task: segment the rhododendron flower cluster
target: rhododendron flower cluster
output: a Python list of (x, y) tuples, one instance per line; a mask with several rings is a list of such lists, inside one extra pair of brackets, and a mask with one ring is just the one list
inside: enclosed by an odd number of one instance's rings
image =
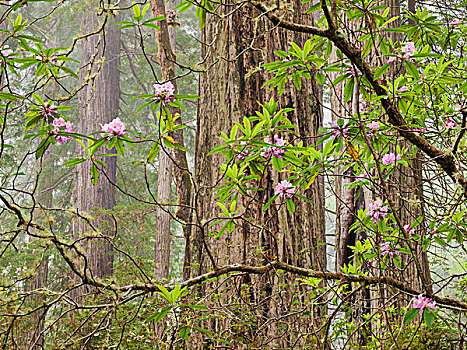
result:
[(424, 297), (423, 295), (419, 295), (417, 298), (413, 298), (412, 300), (414, 309), (420, 309), (421, 312), (425, 307), (429, 311), (435, 311), (436, 309), (436, 301), (430, 298)]
[(409, 42), (401, 48), (401, 51), (405, 54), (401, 57), (404, 59), (407, 59), (411, 57), (415, 54), (416, 50), (415, 44), (413, 42)]
[(116, 118), (109, 123), (108, 123), (102, 126), (102, 131), (110, 133), (115, 136), (124, 135), (125, 129), (125, 124), (118, 118)]
[(158, 96), (158, 101), (162, 101), (163, 100), (167, 103), (176, 101), (174, 96), (175, 92), (175, 88), (171, 81), (169, 81), (163, 84), (154, 84), (154, 94)]
[(385, 242), (381, 244), (380, 249), (381, 254), (380, 252), (381, 257), (388, 256), (392, 259), (394, 255), (399, 255), (399, 252), (396, 251), (396, 247), (392, 244), (389, 242)]
[(295, 194), (296, 188), (289, 181), (285, 180), (284, 180), (278, 184), (275, 188), (275, 194), (282, 198), (291, 198)]
[(445, 125), (447, 129), (451, 129), (457, 127), (458, 125), (457, 123), (452, 120), (449, 120), (445, 122)]
[(393, 153), (389, 153), (385, 155), (384, 155), (382, 159), (382, 163), (385, 165), (388, 165), (392, 164), (401, 159), (401, 156), (398, 154)]
[(454, 26), (458, 26), (460, 22), (459, 21), (458, 19), (453, 19), (455, 20), (452, 20), (448, 22), (450, 24), (448, 25)]
[(378, 122), (374, 121), (373, 121), (366, 126), (373, 131), (375, 131), (379, 129), (380, 125)]
[(401, 49), (402, 54), (404, 55), (396, 54), (396, 56), (390, 56), (388, 59), (387, 64), (391, 64), (395, 62), (397, 58), (404, 60), (408, 60), (412, 61), (411, 57), (415, 54), (416, 50), (415, 44), (412, 42), (407, 42)]
[(240, 150), (237, 150), (236, 153), (236, 160), (239, 161), (243, 160), (247, 157), (253, 154), (253, 152), (250, 147), (246, 147), (246, 142), (241, 142), (240, 145), (244, 147)]
[(51, 132), (55, 137), (57, 141), (61, 142), (63, 144), (73, 139), (72, 137), (68, 136), (60, 136), (60, 133), (72, 133), (73, 131), (73, 126), (72, 122), (68, 121), (65, 121), (64, 118), (60, 117), (53, 120), (53, 121), (50, 125), (54, 126), (53, 130)]
[(274, 142), (271, 142), (271, 140), (269, 136), (268, 136), (264, 138), (264, 142), (270, 144), (274, 144), (274, 146), (267, 147), (263, 147), (261, 152), (261, 156), (267, 158), (273, 156), (277, 157), (282, 158), (282, 154), (286, 151), (283, 149), (277, 147), (282, 147), (286, 145), (287, 141), (282, 138), (281, 139), (278, 135), (274, 135)]
[(373, 218), (374, 221), (379, 222), (382, 218), (383, 220), (388, 213), (388, 209), (387, 206), (383, 206), (383, 201), (379, 198), (369, 205), (368, 215)]

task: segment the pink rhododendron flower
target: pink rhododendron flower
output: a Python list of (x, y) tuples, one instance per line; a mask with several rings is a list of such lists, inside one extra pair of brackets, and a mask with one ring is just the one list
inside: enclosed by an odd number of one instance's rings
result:
[(2, 55), (5, 57), (9, 57), (13, 52), (14, 51), (7, 46), (1, 50)]
[(403, 86), (399, 88), (398, 91), (400, 92), (404, 92), (408, 90), (407, 86)]
[(243, 160), (252, 154), (252, 152), (248, 150), (243, 150), (245, 151), (238, 151), (238, 153), (236, 155), (236, 159), (237, 161), (241, 161)]
[(296, 188), (291, 183), (286, 180), (284, 180), (278, 184), (275, 188), (275, 194), (282, 198), (292, 198), (295, 193)]
[(154, 94), (157, 95), (158, 99), (157, 101), (161, 101), (163, 100), (168, 103), (169, 102), (174, 102), (176, 97), (172, 96), (175, 94), (175, 88), (171, 81), (169, 81), (163, 84), (154, 84)]
[(398, 154), (393, 153), (389, 153), (385, 155), (384, 155), (382, 159), (382, 163), (385, 165), (389, 165), (392, 164), (401, 159), (400, 155)]
[(448, 25), (454, 26), (458, 26), (459, 24), (459, 20), (457, 19), (453, 19), (455, 20), (452, 20), (448, 22), (450, 24)]
[(407, 59), (414, 55), (416, 51), (416, 48), (414, 43), (413, 42), (409, 42), (401, 48), (401, 51), (405, 54), (401, 57), (404, 59)]
[(451, 129), (457, 127), (458, 125), (457, 123), (451, 120), (449, 120), (445, 122), (445, 125), (447, 129)]
[(389, 242), (385, 242), (381, 244), (380, 248), (381, 254), (380, 252), (381, 257), (388, 256), (392, 259), (394, 255), (399, 255), (399, 252), (396, 251), (396, 247), (392, 244)]
[(411, 306), (415, 309), (420, 309), (420, 313), (424, 308), (428, 309), (428, 311), (435, 311), (436, 309), (436, 301), (430, 298), (424, 297), (424, 296), (420, 294), (417, 298), (412, 298), (413, 306)]
[(388, 59), (387, 63), (390, 64), (391, 64), (396, 61), (397, 57), (395, 56), (390, 56)]
[(261, 156), (267, 158), (273, 156), (277, 157), (282, 158), (282, 154), (286, 152), (284, 149), (277, 147), (282, 147), (286, 145), (287, 141), (277, 135), (274, 135), (274, 142), (271, 142), (270, 138), (269, 136), (265, 137), (264, 142), (269, 144), (273, 144), (273, 146), (267, 147), (263, 147), (261, 152)]
[[(102, 126), (102, 131), (110, 133), (114, 136), (124, 135), (125, 129), (125, 124), (118, 118), (116, 118), (109, 123), (108, 123)], [(107, 137), (110, 138), (111, 136)]]
[(379, 198), (369, 205), (368, 215), (373, 218), (374, 221), (379, 222), (382, 218), (383, 220), (388, 213), (388, 209), (387, 206), (383, 206), (383, 201)]
[(60, 117), (53, 120), (53, 121), (50, 125), (54, 125), (54, 129), (51, 131), (53, 135), (55, 135), (56, 140), (62, 143), (63, 144), (73, 139), (72, 137), (68, 136), (60, 136), (59, 134), (64, 132), (67, 133), (72, 133), (73, 131), (73, 126), (72, 122), (68, 121), (65, 121), (64, 118)]
[(415, 234), (415, 230), (413, 227), (412, 229), (410, 224), (406, 224), (405, 226), (404, 224), (404, 230), (411, 236), (415, 235), (416, 233)]
[(378, 123), (379, 122), (373, 121), (366, 126), (373, 131), (376, 131), (378, 128), (379, 130), (380, 124)]

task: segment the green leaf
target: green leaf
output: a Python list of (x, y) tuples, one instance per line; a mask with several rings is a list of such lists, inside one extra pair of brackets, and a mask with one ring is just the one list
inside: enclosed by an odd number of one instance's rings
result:
[(188, 327), (183, 327), (179, 332), (180, 337), (184, 340), (188, 338), (190, 333), (190, 328)]
[(405, 315), (404, 318), (403, 323), (406, 324), (410, 322), (416, 317), (419, 312), (419, 309), (415, 309), (411, 308), (413, 309), (408, 310)]
[(423, 317), (428, 327), (431, 327), (433, 324), (435, 316), (434, 313), (424, 308)]
[(49, 146), (51, 142), (49, 137), (46, 137), (46, 138), (42, 140), (37, 149), (35, 154), (36, 158), (37, 159), (41, 157), (45, 152)]
[(91, 179), (91, 181), (93, 185), (97, 185), (99, 176), (98, 170), (95, 164), (93, 162), (90, 169)]
[(149, 153), (147, 157), (147, 161), (148, 163), (152, 163), (157, 155), (160, 149), (159, 146), (160, 145), (156, 142), (154, 142)]
[(345, 94), (344, 102), (347, 103), (351, 100), (353, 96), (354, 86), (355, 86), (354, 82), (354, 78), (350, 78), (346, 83), (344, 89), (344, 96)]
[[(160, 27), (158, 25), (151, 23), (143, 23), (143, 26), (154, 29), (159, 30), (160, 30)], [(121, 26), (119, 29), (122, 28)]]
[(412, 62), (406, 61), (405, 62), (405, 66), (408, 72), (414, 77), (418, 80), (420, 79), (420, 75), (417, 68), (416, 67)]
[(380, 77), (389, 69), (390, 65), (388, 64), (384, 64), (381, 68), (376, 71), (374, 75), (374, 79), (378, 79)]
[(159, 295), (163, 296), (166, 300), (172, 304), (173, 304), (172, 296), (169, 292), (165, 287), (161, 285), (157, 285), (157, 286), (161, 292), (158, 292)]
[(162, 308), (156, 313), (150, 316), (146, 319), (146, 323), (147, 322), (154, 320), (155, 323), (157, 323), (163, 318), (167, 315), (167, 314), (172, 308), (172, 306), (170, 305), (162, 307)]
[(278, 196), (279, 195), (275, 195), (264, 205), (263, 210), (264, 211), (266, 211), (272, 203)]
[(124, 156), (125, 152), (125, 148), (123, 143), (121, 139), (117, 138), (117, 140), (115, 144), (115, 147), (117, 151), (120, 155)]
[(287, 210), (292, 214), (294, 214), (295, 209), (295, 205), (292, 199), (287, 198), (286, 201)]
[(316, 74), (316, 79), (318, 83), (318, 84), (323, 85), (325, 82), (325, 76), (322, 72), (318, 71)]
[(73, 166), (82, 163), (86, 161), (86, 158), (74, 158), (69, 160), (62, 164), (65, 166)]
[(278, 157), (273, 156), (272, 159), (272, 163), (274, 168), (279, 172), (283, 171), (282, 170), (282, 166), (281, 165)]

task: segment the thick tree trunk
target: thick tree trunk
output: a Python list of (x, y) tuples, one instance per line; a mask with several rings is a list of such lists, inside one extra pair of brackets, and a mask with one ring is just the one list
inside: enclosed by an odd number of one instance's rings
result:
[[(312, 143), (322, 123), (322, 110), (319, 103), (321, 91), (314, 81), (303, 81), (302, 91), (298, 91), (289, 83), (282, 96), (261, 87), (271, 77), (260, 67), (261, 63), (279, 60), (273, 50), (288, 50), (290, 41), (302, 46), (306, 38), (302, 35), (275, 29), (264, 19), (253, 20), (259, 14), (249, 6), (244, 6), (221, 20), (216, 16), (208, 15), (202, 35), (202, 54), (207, 70), (200, 75), (200, 96), (195, 153), (195, 180), (198, 190), (194, 196), (198, 228), (194, 233), (187, 262), (191, 276), (195, 276), (216, 266), (232, 263), (264, 264), (274, 257), (301, 266), (311, 267), (324, 270), (326, 266), (325, 246), (319, 244), (325, 242), (324, 227), (324, 198), (323, 179), (319, 177), (305, 194), (314, 204), (295, 201), (296, 210), (294, 215), (272, 206), (265, 212), (261, 207), (274, 195), (274, 187), (285, 176), (274, 171), (268, 172), (257, 185), (265, 190), (252, 193), (253, 201), (245, 200), (237, 206), (247, 206), (245, 216), (254, 219), (254, 225), (245, 220), (230, 234), (225, 232), (220, 239), (213, 239), (211, 233), (220, 227), (210, 227), (213, 218), (218, 217), (219, 212), (212, 192), (222, 179), (220, 164), (225, 160), (221, 154), (206, 156), (219, 142), (220, 131), (228, 133), (234, 122), (255, 114), (261, 108), (256, 102), (267, 103), (272, 95), (282, 108), (293, 107), (296, 111), (289, 113), (289, 118), (298, 128), (299, 137), (307, 144)], [(260, 330), (262, 325), (290, 310), (285, 310), (285, 296), (280, 300), (278, 290), (294, 281), (289, 276), (246, 276), (231, 282), (247, 289), (245, 296), (251, 306), (254, 321), (248, 330), (228, 340), (241, 347), (242, 337), (250, 346), (258, 346), (265, 340), (281, 335), (281, 339), (273, 342), (279, 346), (289, 346), (293, 343), (295, 328), (283, 334), (275, 323)], [(298, 22), (308, 21), (303, 15), (305, 7), (300, 1), (288, 2), (287, 16)], [(215, 332), (226, 331), (235, 320), (228, 321), (219, 319), (213, 321), (209, 328)], [(230, 13), (235, 2), (229, 1), (218, 7), (218, 16)], [(247, 302), (240, 300), (225, 285), (225, 298), (233, 302)], [(320, 315), (308, 310), (314, 319), (309, 321), (319, 323)], [(288, 286), (290, 292), (296, 289)]]
[[(86, 221), (79, 219), (73, 220), (73, 237), (80, 242), (86, 257), (85, 261), (80, 257), (80, 268), (86, 268), (90, 278), (101, 278), (105, 276), (110, 276), (113, 272), (113, 255), (112, 246), (108, 241), (112, 239), (113, 229), (113, 222), (108, 212), (115, 207), (116, 156), (99, 157), (106, 164), (106, 170), (99, 166), (99, 180), (96, 186), (92, 185), (90, 173), (90, 164), (86, 162), (77, 166), (74, 185), (74, 203), (78, 211), (93, 217), (92, 223), (100, 232), (95, 232)], [(120, 63), (120, 33), (113, 24), (115, 18), (109, 14), (106, 26), (101, 34), (88, 37), (83, 41), (81, 79), (82, 83), (88, 79), (88, 84), (79, 92), (79, 111), (80, 115), (79, 132), (85, 134), (101, 130), (102, 125), (111, 121), (118, 116), (118, 112), (120, 93), (119, 81), (120, 77), (119, 67)], [(89, 14), (83, 17), (83, 27), (88, 30), (93, 30), (98, 26), (97, 15)], [(78, 303), (91, 289), (86, 287), (75, 289), (72, 295)], [(114, 149), (110, 151), (104, 149), (102, 153), (116, 153)], [(94, 73), (98, 73), (96, 79), (89, 79)], [(87, 234), (92, 234), (92, 238), (82, 239)], [(83, 153), (79, 145), (76, 152)], [(98, 60), (103, 60), (102, 65)]]

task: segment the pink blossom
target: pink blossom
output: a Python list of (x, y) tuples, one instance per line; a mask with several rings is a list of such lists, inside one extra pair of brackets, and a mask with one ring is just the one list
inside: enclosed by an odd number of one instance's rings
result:
[(413, 306), (411, 306), (415, 309), (420, 309), (420, 313), (424, 308), (428, 309), (428, 311), (435, 311), (436, 309), (436, 301), (430, 298), (424, 297), (424, 296), (420, 294), (417, 298), (412, 298)]
[(396, 247), (392, 244), (389, 242), (385, 242), (381, 244), (380, 248), (381, 254), (380, 252), (381, 257), (388, 256), (392, 259), (394, 255), (399, 255), (399, 252), (396, 251)]
[(376, 131), (378, 128), (379, 130), (380, 124), (378, 123), (379, 122), (373, 121), (366, 126), (373, 131)]
[(284, 180), (278, 184), (275, 188), (275, 194), (282, 198), (292, 198), (295, 193), (296, 188), (291, 183), (286, 180)]
[(175, 97), (173, 96), (175, 93), (175, 88), (171, 81), (169, 81), (163, 84), (154, 84), (154, 94), (157, 95), (157, 101), (165, 100), (166, 103), (175, 101)]
[(396, 61), (397, 57), (395, 56), (390, 56), (388, 59), (387, 63), (390, 64), (391, 64)]
[(403, 86), (399, 88), (398, 91), (400, 92), (404, 92), (408, 90), (407, 86)]
[[(125, 124), (118, 118), (116, 118), (109, 123), (108, 123), (102, 126), (102, 131), (110, 133), (114, 136), (124, 135), (125, 129)], [(110, 138), (111, 136), (107, 137)]]
[(378, 198), (372, 203), (370, 203), (368, 213), (369, 216), (372, 217), (375, 222), (379, 222), (380, 220), (386, 218), (384, 217), (388, 214), (388, 210), (387, 206), (383, 206), (383, 202), (382, 200)]
[(447, 129), (451, 129), (458, 126), (459, 125), (455, 122), (451, 120), (449, 120), (445, 122), (445, 125)]
[(50, 125), (54, 126), (53, 130), (50, 132), (55, 136), (56, 140), (62, 143), (63, 144), (67, 142), (68, 140), (72, 140), (73, 138), (69, 136), (60, 136), (59, 134), (64, 132), (67, 133), (72, 133), (73, 131), (73, 126), (72, 122), (68, 121), (65, 121), (64, 118), (60, 117), (53, 120), (53, 121)]
[(3, 56), (8, 58), (14, 51), (7, 46), (1, 50), (1, 53)]
[(452, 20), (448, 22), (450, 24), (448, 25), (454, 26), (458, 26), (459, 24), (459, 20), (457, 19), (453, 19), (455, 20)]
[(413, 42), (409, 42), (401, 48), (401, 50), (404, 54), (402, 57), (402, 58), (407, 59), (414, 55), (416, 51), (416, 48), (414, 43)]
[(389, 165), (392, 164), (401, 159), (400, 155), (398, 154), (393, 153), (389, 153), (385, 155), (384, 155), (382, 159), (382, 163), (385, 165)]
[(416, 233), (415, 234), (415, 230), (413, 227), (412, 229), (410, 224), (406, 224), (405, 226), (404, 224), (404, 229), (410, 236), (414, 236)]
[(269, 136), (265, 137), (264, 142), (268, 144), (273, 144), (274, 146), (267, 147), (263, 147), (261, 152), (261, 156), (267, 158), (273, 156), (277, 157), (282, 158), (282, 154), (286, 152), (284, 149), (277, 147), (282, 147), (286, 145), (287, 141), (277, 135), (274, 135), (274, 142), (271, 142), (270, 138)]

